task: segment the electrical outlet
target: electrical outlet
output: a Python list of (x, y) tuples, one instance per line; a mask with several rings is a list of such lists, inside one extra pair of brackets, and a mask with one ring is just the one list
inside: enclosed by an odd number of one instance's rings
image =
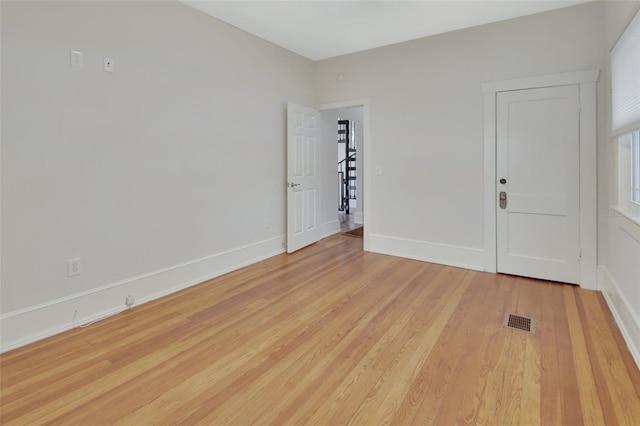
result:
[(126, 306), (130, 308), (135, 304), (135, 299), (133, 294), (128, 294), (125, 301)]
[(266, 218), (264, 220), (264, 229), (269, 229), (270, 227), (270, 219)]
[(69, 259), (67, 262), (68, 273), (68, 277), (70, 277), (78, 275), (81, 273), (81, 259), (79, 258), (75, 258), (73, 259)]

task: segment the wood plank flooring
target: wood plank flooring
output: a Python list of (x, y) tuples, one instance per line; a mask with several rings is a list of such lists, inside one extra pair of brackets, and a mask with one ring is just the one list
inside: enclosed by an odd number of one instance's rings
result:
[[(43, 424), (77, 425), (217, 424), (334, 425), (428, 424), (573, 425), (640, 425), (640, 374), (601, 295), (575, 287), (509, 276), (490, 274), (362, 252), (362, 240), (336, 235), (291, 255), (280, 255), (84, 328), (71, 331), (0, 356), (0, 423), (4, 425)], [(504, 312), (535, 317), (538, 327), (534, 335), (502, 327)]]

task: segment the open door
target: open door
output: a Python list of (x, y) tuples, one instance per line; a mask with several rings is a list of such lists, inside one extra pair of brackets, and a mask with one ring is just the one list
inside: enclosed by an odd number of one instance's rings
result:
[(320, 138), (320, 116), (318, 110), (288, 102), (287, 110), (287, 252), (291, 253), (320, 239), (319, 215), (320, 185), (319, 150)]

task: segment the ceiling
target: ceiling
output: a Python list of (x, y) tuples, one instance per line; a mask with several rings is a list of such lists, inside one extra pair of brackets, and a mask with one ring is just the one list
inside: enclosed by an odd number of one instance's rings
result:
[(569, 6), (590, 1), (550, 0), (513, 0), (491, 1), (480, 0), (460, 1), (456, 0), (426, 1), (318, 1), (226, 1), (180, 0), (188, 5), (238, 28), (312, 60), (319, 60), (446, 32)]

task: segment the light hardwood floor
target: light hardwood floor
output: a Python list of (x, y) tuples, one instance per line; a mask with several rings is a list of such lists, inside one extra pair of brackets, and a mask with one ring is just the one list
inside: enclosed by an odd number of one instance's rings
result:
[[(336, 235), (294, 254), (277, 256), (82, 329), (76, 329), (0, 356), (1, 424), (130, 424), (272, 424), (367, 425), (389, 424), (630, 425), (640, 425), (640, 374), (600, 294), (571, 286), (472, 271), (363, 252), (360, 239)], [(538, 321), (535, 336), (502, 327), (505, 311), (533, 317)]]
[(339, 213), (338, 218), (340, 225), (340, 232), (343, 233), (347, 232), (362, 226), (362, 224), (356, 224), (354, 221), (354, 214), (350, 214), (348, 215), (344, 213)]

